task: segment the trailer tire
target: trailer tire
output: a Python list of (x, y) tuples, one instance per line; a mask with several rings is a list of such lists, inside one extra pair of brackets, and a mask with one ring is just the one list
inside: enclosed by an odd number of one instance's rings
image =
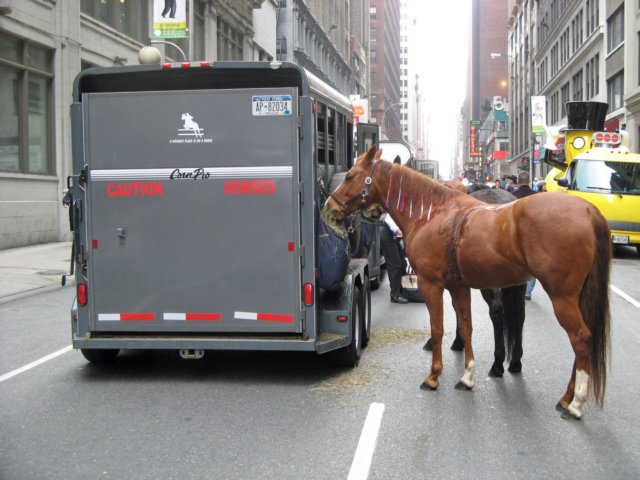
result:
[(360, 294), (359, 288), (354, 287), (352, 295), (351, 316), (350, 314), (351, 328), (351, 343), (335, 352), (334, 360), (336, 364), (346, 367), (353, 367), (357, 366), (360, 358), (362, 343), (362, 320)]
[(120, 350), (118, 349), (81, 349), (81, 352), (85, 359), (92, 363), (108, 363), (113, 361), (117, 356)]
[(361, 305), (362, 327), (362, 348), (366, 348), (370, 340), (371, 330), (371, 283), (367, 274), (365, 275), (362, 287), (361, 297), (362, 307)]

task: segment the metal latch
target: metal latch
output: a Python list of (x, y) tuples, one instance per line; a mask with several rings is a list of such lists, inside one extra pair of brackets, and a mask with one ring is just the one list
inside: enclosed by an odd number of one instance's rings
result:
[(124, 226), (119, 228), (117, 228), (117, 235), (120, 241), (120, 244), (125, 244), (126, 240), (126, 234)]

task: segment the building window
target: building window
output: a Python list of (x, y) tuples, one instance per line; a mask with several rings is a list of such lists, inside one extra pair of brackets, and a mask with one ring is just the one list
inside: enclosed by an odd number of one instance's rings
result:
[(586, 32), (587, 36), (594, 31), (598, 27), (599, 19), (599, 0), (587, 0), (586, 5)]
[(592, 59), (587, 62), (586, 67), (586, 100), (589, 100), (595, 96), (599, 94), (599, 54), (596, 54)]
[(607, 52), (609, 53), (621, 44), (624, 39), (624, 11), (622, 6), (610, 16), (607, 22)]
[(583, 101), (583, 73), (581, 69), (577, 74), (572, 77), (572, 81), (573, 99), (575, 101)]
[(86, 14), (96, 19), (137, 40), (144, 42), (148, 41), (148, 0), (120, 0), (116, 1), (94, 0), (81, 0), (81, 11)]
[(568, 82), (561, 87), (561, 99), (560, 97), (561, 105), (561, 112), (560, 116), (561, 118), (566, 116), (566, 103), (568, 102), (570, 98), (569, 93), (570, 91), (569, 82)]
[(243, 50), (242, 46), (243, 38), (242, 34), (233, 28), (229, 24), (218, 18), (217, 25), (217, 39), (218, 43), (217, 48), (217, 60), (243, 60)]
[(621, 71), (607, 81), (607, 97), (609, 105), (612, 111), (623, 107), (623, 71)]
[(55, 162), (52, 157), (53, 148), (51, 144), (53, 136), (52, 103), (53, 55), (52, 51), (4, 34), (0, 34), (0, 103), (3, 107), (0, 111), (0, 171), (40, 174), (53, 174)]

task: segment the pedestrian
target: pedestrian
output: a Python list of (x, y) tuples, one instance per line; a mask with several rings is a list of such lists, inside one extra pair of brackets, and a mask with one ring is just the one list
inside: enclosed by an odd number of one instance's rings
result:
[(546, 181), (542, 180), (541, 179), (538, 183), (538, 192), (547, 192)]
[(500, 179), (496, 179), (494, 182), (494, 188), (497, 189), (502, 189), (502, 183)]
[[(526, 197), (537, 193), (529, 186), (530, 180), (529, 173), (525, 171), (521, 171), (518, 175), (517, 179), (518, 181), (517, 188), (512, 192), (514, 196), (518, 199)], [(531, 300), (532, 292), (534, 288), (537, 280), (533, 278), (529, 280), (528, 279), (525, 296), (525, 300)]]
[(517, 177), (514, 175), (508, 175), (506, 178), (506, 184), (505, 189), (511, 193), (513, 193), (513, 192), (516, 187)]
[(406, 267), (405, 253), (400, 241), (402, 237), (402, 233), (391, 217), (387, 214), (384, 221), (384, 224), (381, 230), (380, 241), (382, 252), (384, 257), (390, 285), (390, 298), (391, 302), (401, 304), (406, 304), (410, 301), (401, 295), (402, 289), (402, 277)]
[(161, 14), (161, 15), (164, 19), (168, 13), (170, 17), (171, 18), (175, 18), (176, 12), (176, 0), (165, 0), (164, 5), (164, 9)]

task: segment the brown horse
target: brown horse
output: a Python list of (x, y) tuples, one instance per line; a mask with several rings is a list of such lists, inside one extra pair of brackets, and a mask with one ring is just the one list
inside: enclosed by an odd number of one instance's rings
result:
[(472, 389), (475, 366), (471, 341), (471, 322), (470, 289), (497, 288), (522, 284), (532, 277), (536, 277), (550, 297), (557, 320), (567, 333), (575, 355), (572, 374), (566, 391), (556, 406), (564, 418), (581, 418), (584, 404), (591, 392), (600, 407), (604, 401), (609, 345), (609, 308), (608, 287), (611, 259), (610, 232), (606, 221), (595, 207), (582, 199), (560, 193), (549, 193), (534, 195), (503, 205), (487, 205), (468, 195), (442, 186), (424, 175), (405, 167), (374, 159), (376, 146), (361, 156), (325, 205), (329, 215), (339, 219), (372, 203), (382, 204), (403, 231), (407, 255), (418, 276), (418, 286), (429, 311), (433, 344), (431, 373), (421, 385), (421, 389), (437, 389), (442, 371), (443, 300), (444, 288), (450, 292), (465, 350), (465, 371), (456, 388)]

